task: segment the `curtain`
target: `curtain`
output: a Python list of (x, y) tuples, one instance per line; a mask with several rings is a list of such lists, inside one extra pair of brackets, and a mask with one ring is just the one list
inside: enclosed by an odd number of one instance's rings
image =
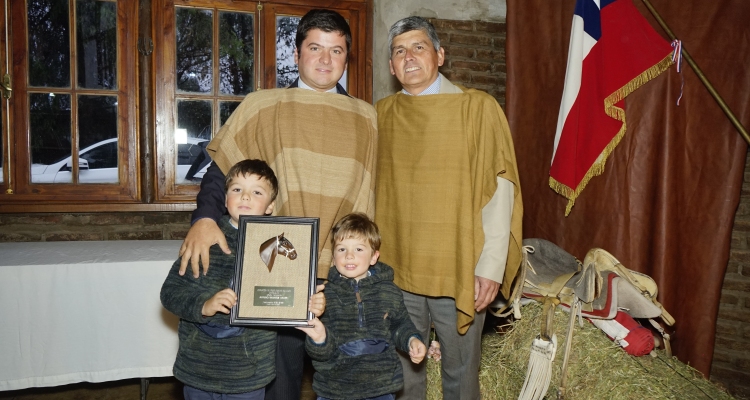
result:
[[(729, 254), (731, 232), (741, 190), (748, 146), (686, 62), (680, 75), (673, 67), (625, 98), (627, 133), (608, 160), (603, 175), (593, 178), (578, 198), (568, 218), (563, 215), (568, 200), (551, 190), (548, 181), (557, 118), (563, 89), (571, 25), (575, 0), (507, 0), (507, 114), (515, 143), (524, 201), (524, 237), (548, 239), (582, 260), (588, 250), (597, 246), (610, 252), (628, 268), (653, 276), (659, 287), (658, 299), (677, 321), (671, 330), (674, 355), (708, 376), (711, 367), (720, 294)], [(750, 1), (742, 0), (651, 0), (655, 8), (745, 127), (750, 126)], [(633, 2), (661, 36), (668, 37), (640, 0)], [(679, 106), (675, 105), (684, 78), (684, 93)]]

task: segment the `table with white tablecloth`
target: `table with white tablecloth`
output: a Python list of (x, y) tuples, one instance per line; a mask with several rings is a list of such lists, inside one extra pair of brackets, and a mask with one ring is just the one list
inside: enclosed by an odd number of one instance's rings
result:
[(124, 379), (170, 376), (178, 346), (177, 327), (178, 319), (161, 306), (159, 295), (161, 286), (177, 256), (181, 241), (109, 241), (0, 243), (0, 391), (68, 384), (78, 382), (100, 382)]

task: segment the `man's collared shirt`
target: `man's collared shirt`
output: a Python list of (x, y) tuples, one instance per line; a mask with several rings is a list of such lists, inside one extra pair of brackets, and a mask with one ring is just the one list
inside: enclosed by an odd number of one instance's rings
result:
[[(300, 78), (298, 81), (298, 87), (301, 88), (309, 90), (316, 90), (309, 86)], [(338, 93), (336, 86), (333, 87), (325, 92), (334, 93)]]
[[(438, 94), (440, 90), (441, 77), (439, 73), (438, 76), (436, 80), (430, 86), (420, 93), (416, 95), (418, 96), (436, 94)], [(404, 89), (403, 88), (401, 92), (407, 95), (413, 95)]]

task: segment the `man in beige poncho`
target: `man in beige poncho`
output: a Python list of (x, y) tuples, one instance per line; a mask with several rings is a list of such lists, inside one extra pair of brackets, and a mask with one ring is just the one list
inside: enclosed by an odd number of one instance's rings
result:
[[(376, 221), (382, 233), (381, 260), (393, 266), (396, 284), (403, 290), (405, 303), (418, 330), (427, 338), (433, 322), (442, 347), (443, 398), (448, 399), (480, 399), (478, 375), (481, 346), (481, 334), (488, 304), (493, 301), (502, 283), (502, 293), (508, 297), (512, 280), (520, 264), (522, 203), (513, 145), (506, 119), (495, 99), (483, 92), (454, 85), (437, 71), (444, 60), (444, 53), (434, 28), (428, 21), (418, 17), (409, 17), (395, 23), (389, 31), (390, 69), (403, 86), (404, 90), (377, 102), (379, 147), (376, 193)], [(424, 364), (415, 366), (403, 357), (405, 387), (399, 398), (424, 400), (426, 391), (426, 370)]]
[[(234, 163), (249, 158), (263, 159), (272, 167), (278, 178), (279, 188), (274, 215), (320, 218), (320, 233), (318, 255), (318, 277), (326, 278), (332, 259), (330, 230), (339, 219), (350, 212), (363, 212), (372, 218), (374, 211), (374, 173), (377, 150), (377, 134), (374, 108), (366, 102), (349, 97), (343, 87), (337, 83), (345, 71), (351, 43), (351, 30), (342, 15), (330, 10), (311, 10), (300, 21), (296, 37), (295, 61), (299, 68), (299, 78), (286, 89), (271, 89), (248, 94), (207, 147), (214, 163), (205, 174), (197, 200), (198, 206), (193, 215), (193, 224), (180, 251), (182, 258), (181, 273), (185, 271), (190, 258), (193, 275), (198, 277), (199, 257), (206, 269), (208, 252), (211, 245), (218, 244), (226, 252), (230, 252), (225, 239), (215, 222), (225, 211), (225, 201), (223, 176)], [(300, 398), (304, 350), (304, 333), (292, 328), (280, 328), (276, 358), (276, 378), (267, 389), (265, 400), (294, 400)]]

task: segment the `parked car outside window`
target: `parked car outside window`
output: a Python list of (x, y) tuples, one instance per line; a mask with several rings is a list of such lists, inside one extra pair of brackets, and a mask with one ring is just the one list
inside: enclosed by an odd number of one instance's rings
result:
[[(118, 147), (117, 138), (111, 138), (96, 143), (83, 149), (79, 153), (79, 183), (86, 184), (118, 183)], [(188, 184), (200, 181), (210, 163), (210, 159), (205, 150), (208, 140), (196, 138), (188, 138), (186, 143), (178, 145), (176, 176), (176, 184)], [(31, 183), (72, 183), (72, 157), (69, 156), (49, 165), (39, 164), (33, 164), (31, 168)]]

